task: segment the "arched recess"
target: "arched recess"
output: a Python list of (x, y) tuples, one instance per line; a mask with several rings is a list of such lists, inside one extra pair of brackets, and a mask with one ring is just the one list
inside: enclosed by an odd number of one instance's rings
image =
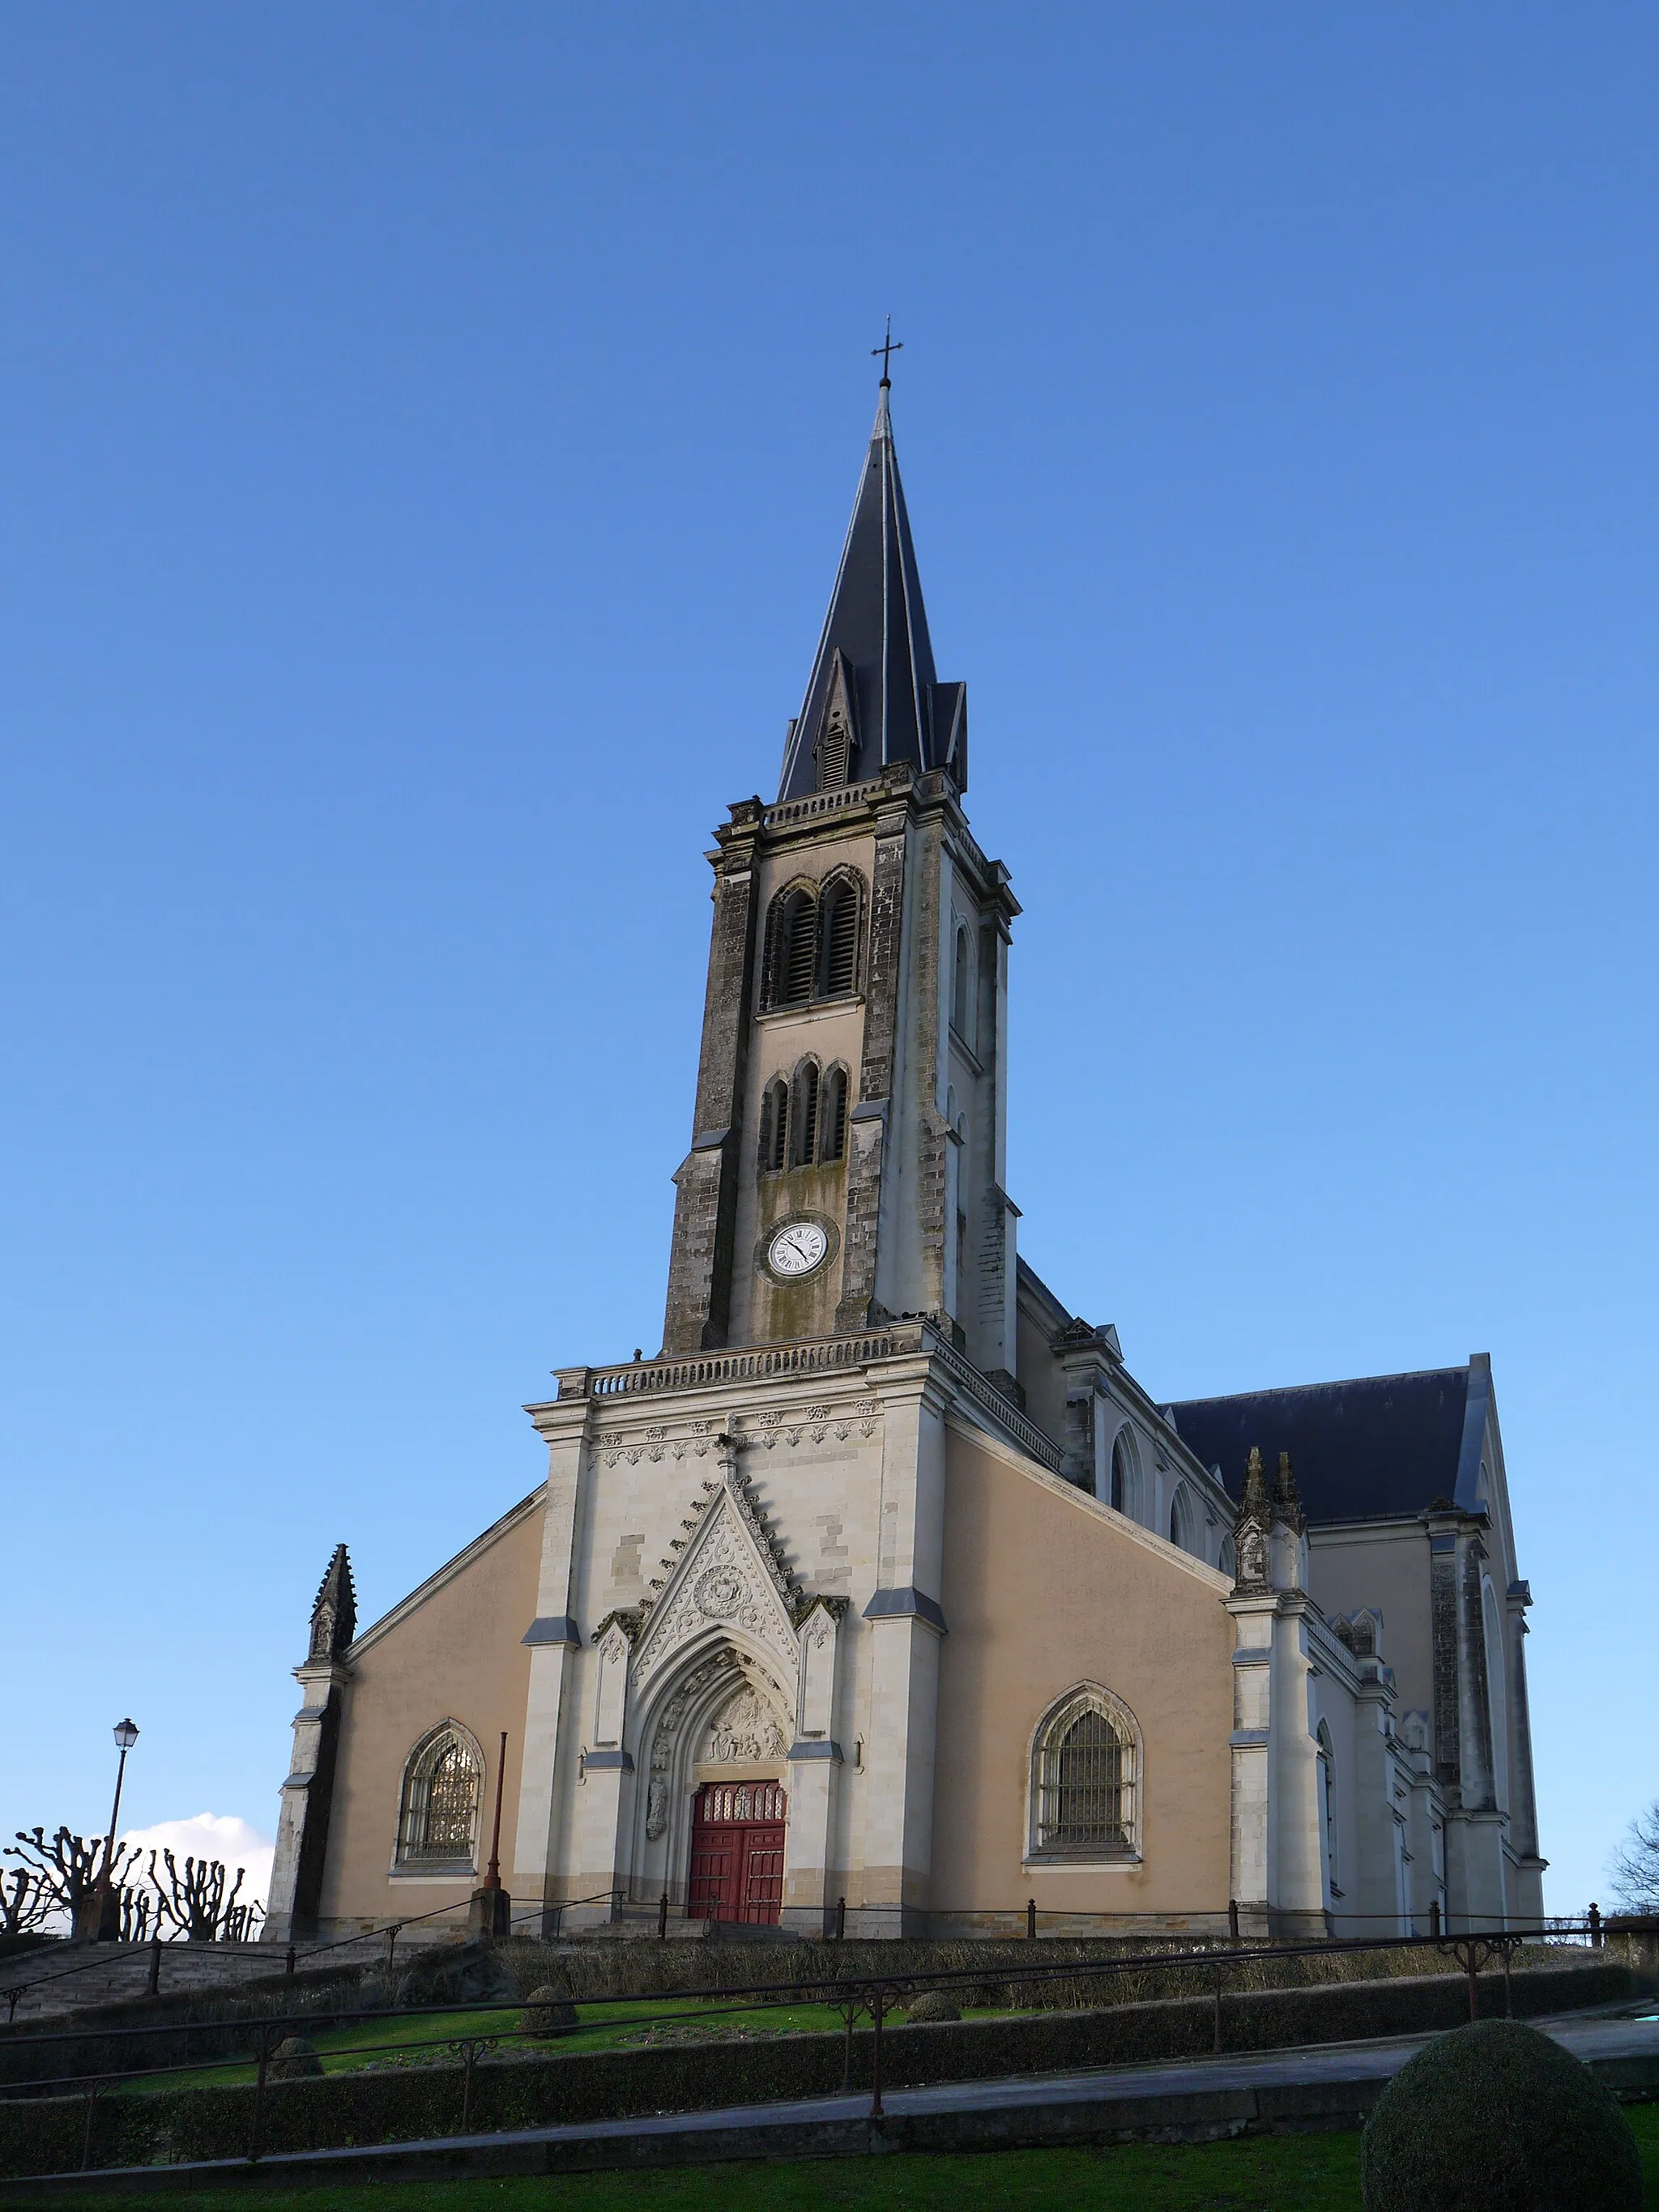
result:
[(1125, 1863), (1141, 1857), (1144, 1827), (1144, 1746), (1139, 1725), (1125, 1701), (1101, 1684), (1078, 1683), (1049, 1707), (1034, 1730), (1030, 1748), (1028, 1858), (1075, 1863)]
[(969, 935), (966, 924), (958, 921), (954, 932), (951, 1016), (951, 1024), (963, 1042), (972, 1044), (971, 1024), (974, 976)]
[(1188, 1553), (1194, 1551), (1194, 1517), (1192, 1507), (1184, 1483), (1177, 1480), (1170, 1498), (1167, 1534), (1170, 1542)]
[(864, 890), (862, 877), (852, 868), (840, 868), (826, 878), (819, 891), (815, 994), (824, 999), (853, 994), (859, 987)]
[(469, 1729), (453, 1718), (446, 1718), (421, 1738), (405, 1760), (400, 1787), (395, 1863), (398, 1869), (441, 1874), (475, 1871), (486, 1765), (480, 1745)]
[(790, 1167), (811, 1164), (816, 1156), (821, 1071), (816, 1060), (807, 1056), (796, 1066), (791, 1086), (787, 1158)]
[(763, 1171), (777, 1172), (785, 1164), (788, 1114), (788, 1087), (781, 1075), (773, 1079), (763, 1092), (758, 1145), (758, 1162)]
[(1135, 1520), (1142, 1519), (1140, 1468), (1138, 1449), (1132, 1427), (1127, 1422), (1120, 1426), (1113, 1438), (1109, 1458), (1108, 1503), (1117, 1510)]
[(844, 1158), (850, 1090), (849, 1072), (844, 1066), (836, 1065), (829, 1068), (823, 1079), (820, 1095), (817, 1155), (820, 1164), (834, 1164)]
[(1317, 1729), (1321, 1814), (1325, 1840), (1327, 1877), (1331, 1890), (1339, 1891), (1340, 1884), (1335, 1758), (1332, 1737), (1328, 1723), (1322, 1717)]
[[(692, 1822), (699, 1769), (712, 1765), (731, 1776), (788, 1784), (787, 1755), (793, 1733), (795, 1689), (782, 1684), (773, 1660), (724, 1631), (680, 1652), (643, 1706), (634, 1731), (633, 1758), (639, 1779), (632, 1815), (629, 1885), (634, 1897), (653, 1902), (666, 1891), (676, 1910), (685, 1905)], [(720, 1722), (730, 1723), (717, 1741), (710, 1739)]]
[(806, 1004), (813, 996), (817, 943), (817, 887), (809, 881), (798, 880), (777, 892), (768, 913), (763, 975), (763, 1005), (768, 1007)]

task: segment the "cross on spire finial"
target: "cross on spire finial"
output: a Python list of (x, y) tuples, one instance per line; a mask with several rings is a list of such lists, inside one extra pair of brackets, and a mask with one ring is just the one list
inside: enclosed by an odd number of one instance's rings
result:
[(879, 383), (882, 389), (890, 388), (890, 353), (902, 349), (902, 342), (890, 339), (890, 313), (886, 319), (886, 327), (884, 344), (871, 349), (872, 356), (879, 355), (883, 361), (883, 374)]

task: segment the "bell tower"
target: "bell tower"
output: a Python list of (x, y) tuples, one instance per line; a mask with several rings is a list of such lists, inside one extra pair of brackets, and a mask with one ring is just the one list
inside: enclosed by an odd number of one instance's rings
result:
[(1013, 1389), (1016, 1210), (1004, 1191), (1007, 951), (1015, 902), (1006, 868), (979, 851), (962, 809), (968, 774), (966, 685), (937, 680), (884, 380), (848, 531), (800, 713), (788, 726), (777, 801), (740, 800), (715, 833), (713, 929), (691, 1148), (679, 1171), (664, 1342), (666, 1356), (864, 1331), (903, 1313), (935, 1318), (981, 1368)]

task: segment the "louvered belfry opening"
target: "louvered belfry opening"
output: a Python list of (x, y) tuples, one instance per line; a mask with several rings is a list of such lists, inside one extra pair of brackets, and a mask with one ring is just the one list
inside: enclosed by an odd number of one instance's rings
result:
[(781, 1076), (769, 1085), (763, 1098), (759, 1148), (760, 1164), (763, 1170), (775, 1171), (783, 1168), (786, 1154), (788, 1090)]
[(820, 908), (818, 993), (823, 996), (839, 996), (852, 994), (856, 983), (859, 922), (859, 896), (856, 884), (846, 877), (833, 878), (824, 890)]
[(815, 976), (817, 905), (815, 892), (808, 886), (793, 885), (779, 896), (771, 910), (764, 1003), (775, 1006), (807, 1003), (812, 998)]
[(831, 1070), (825, 1081), (820, 1112), (819, 1160), (824, 1164), (837, 1162), (843, 1158), (845, 1149), (848, 1085), (848, 1070), (839, 1067)]
[(1061, 1729), (1043, 1751), (1041, 1782), (1040, 1843), (1043, 1850), (1075, 1852), (1127, 1848), (1130, 1784), (1128, 1747), (1106, 1714), (1088, 1706)]
[(817, 788), (822, 791), (842, 787), (848, 781), (852, 733), (842, 714), (833, 712), (828, 717), (817, 746)]
[(819, 1070), (816, 1062), (807, 1060), (797, 1069), (794, 1082), (793, 1109), (791, 1115), (791, 1140), (788, 1157), (792, 1166), (808, 1164), (813, 1160), (817, 1124), (819, 1091)]

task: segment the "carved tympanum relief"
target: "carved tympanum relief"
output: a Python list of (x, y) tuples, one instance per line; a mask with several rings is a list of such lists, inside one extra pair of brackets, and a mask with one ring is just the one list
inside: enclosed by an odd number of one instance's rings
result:
[(776, 1759), (785, 1757), (787, 1747), (783, 1728), (776, 1713), (751, 1685), (745, 1685), (726, 1701), (710, 1722), (700, 1751), (699, 1764), (724, 1764)]
[(635, 1686), (645, 1685), (672, 1653), (697, 1635), (717, 1626), (744, 1631), (775, 1656), (783, 1679), (793, 1680), (798, 1667), (798, 1650), (777, 1565), (763, 1557), (757, 1540), (729, 1489), (724, 1489), (708, 1507), (655, 1607), (634, 1663)]

